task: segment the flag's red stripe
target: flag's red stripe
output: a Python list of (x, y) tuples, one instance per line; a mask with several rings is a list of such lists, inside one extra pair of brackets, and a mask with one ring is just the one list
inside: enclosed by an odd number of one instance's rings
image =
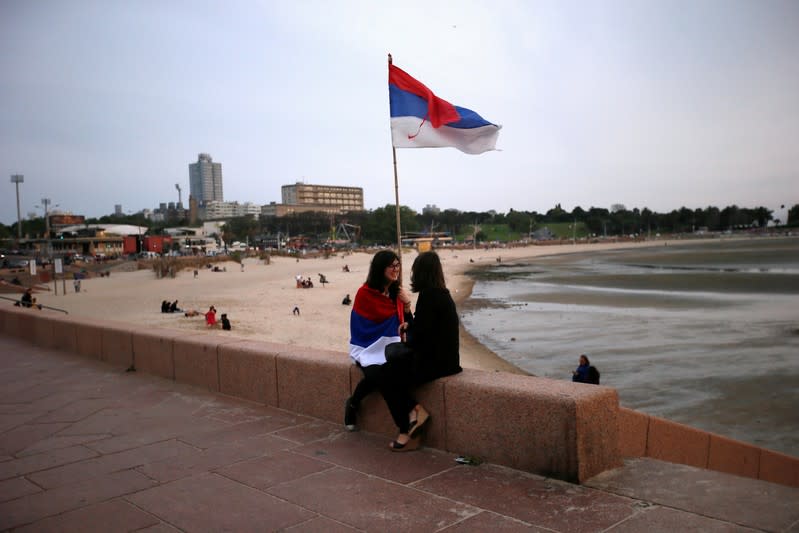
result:
[(416, 95), (426, 100), (428, 104), (428, 119), (433, 127), (437, 128), (443, 125), (460, 120), (460, 116), (453, 105), (446, 101), (434, 95), (432, 91), (423, 84), (402, 70), (392, 64), (389, 64), (389, 83), (394, 85), (400, 89)]

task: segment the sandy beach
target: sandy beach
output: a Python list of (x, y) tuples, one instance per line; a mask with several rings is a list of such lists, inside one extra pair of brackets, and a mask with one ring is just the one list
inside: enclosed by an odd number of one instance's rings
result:
[[(342, 300), (348, 293), (352, 298), (367, 276), (372, 253), (337, 254), (328, 258), (298, 259), (272, 256), (270, 263), (254, 258), (244, 259), (244, 269), (234, 262), (220, 263), (223, 273), (202, 268), (195, 279), (192, 270), (183, 270), (173, 278), (157, 278), (152, 270), (116, 272), (107, 277), (95, 277), (83, 280), (80, 293), (76, 293), (68, 279), (65, 295), (60, 281), (57, 296), (52, 281), (48, 291), (36, 291), (39, 303), (68, 311), (70, 315), (137, 324), (144, 328), (155, 327), (195, 331), (199, 335), (212, 333), (265, 341), (348, 352), (350, 306), (342, 305)], [(535, 246), (464, 250), (438, 249), (444, 267), (447, 284), (459, 308), (470, 295), (473, 283), (466, 272), (479, 266), (546, 255), (618, 248), (643, 247), (661, 243), (617, 243)], [(464, 367), (493, 371), (526, 373), (496, 355), (461, 328), (461, 362)], [(217, 310), (217, 317), (226, 312), (233, 330), (207, 329), (202, 315), (212, 304)], [(160, 311), (162, 300), (177, 301), (180, 310), (198, 310), (201, 316), (187, 317), (182, 313), (165, 314)], [(409, 271), (416, 252), (406, 250), (403, 254), (403, 281), (409, 285)], [(295, 279), (297, 275), (314, 280), (314, 288), (297, 289)], [(319, 283), (319, 274), (323, 274), (329, 282), (324, 286)], [(300, 309), (299, 317), (291, 313), (296, 306)], [(346, 264), (350, 272), (342, 271)]]

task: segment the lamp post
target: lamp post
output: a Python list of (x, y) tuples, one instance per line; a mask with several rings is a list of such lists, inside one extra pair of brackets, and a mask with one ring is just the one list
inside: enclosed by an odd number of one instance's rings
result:
[(48, 209), (51, 202), (50, 198), (42, 198), (41, 203), (44, 210), (45, 222), (46, 227), (45, 234), (45, 239), (49, 239), (50, 235), (49, 220), (49, 214)]
[(24, 176), (20, 174), (11, 175), (11, 182), (15, 184), (16, 188), (17, 216), (18, 214), (18, 241), (22, 239), (21, 216), (20, 211), (19, 188), (19, 184), (24, 182)]

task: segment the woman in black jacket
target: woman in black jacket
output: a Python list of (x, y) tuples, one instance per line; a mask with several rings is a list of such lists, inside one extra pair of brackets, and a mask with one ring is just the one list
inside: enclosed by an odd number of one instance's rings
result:
[(445, 284), (443, 271), (439, 257), (435, 252), (429, 251), (418, 255), (412, 266), (411, 281), (411, 290), (419, 294), (414, 315), (407, 315), (408, 321), (400, 325), (400, 331), (409, 350), (397, 359), (389, 359), (383, 368), (383, 378), (381, 390), (394, 420), (400, 430), (400, 435), (389, 445), (393, 451), (405, 451), (416, 449), (420, 444), (417, 433), (429, 418), (429, 414), (416, 401), (410, 390), (430, 381), (462, 371), (459, 360), (459, 323), (455, 304)]
[(455, 304), (446, 286), (442, 267), (439, 257), (435, 252), (429, 251), (418, 255), (412, 266), (411, 291), (419, 294), (413, 319), (399, 328), (407, 332), (407, 343), (415, 352), (412, 385), (417, 386), (442, 377), (462, 372), (459, 357), (459, 321)]

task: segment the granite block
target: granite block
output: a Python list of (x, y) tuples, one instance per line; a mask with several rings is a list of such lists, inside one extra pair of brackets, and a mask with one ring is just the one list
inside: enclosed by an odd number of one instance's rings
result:
[(32, 342), (36, 345), (45, 348), (54, 348), (54, 333), (53, 316), (48, 312), (46, 316), (42, 313), (38, 313), (30, 317), (32, 332)]
[(12, 308), (6, 310), (7, 314), (6, 324), (5, 326), (7, 335), (32, 343), (34, 343), (35, 333), (35, 324), (37, 316), (42, 312), (36, 309), (22, 308)]
[(205, 337), (199, 338), (187, 338), (173, 339), (174, 380), (180, 382), (198, 386), (213, 391), (219, 391), (218, 362), (217, 344)]
[(334, 422), (342, 423), (344, 403), (350, 392), (350, 361), (346, 353), (291, 346), (277, 356), (276, 360), (277, 374), (278, 404), (280, 408)]
[(678, 423), (656, 417), (650, 416), (647, 444), (647, 452), (645, 456), (660, 460), (703, 468), (707, 467), (710, 437), (709, 433)]
[(708, 463), (707, 468), (736, 475), (757, 479), (759, 469), (760, 449), (755, 446), (714, 434), (710, 434)]
[(238, 342), (237, 338), (209, 334), (196, 337), (177, 337), (173, 339), (174, 370), (174, 377), (175, 381), (203, 387), (208, 390), (220, 392), (218, 350), (220, 345)]
[(649, 415), (631, 409), (620, 407), (619, 412), (619, 444), (622, 457), (642, 457), (646, 455), (647, 438), (649, 419)]
[(169, 379), (175, 379), (173, 348), (175, 338), (191, 336), (190, 332), (160, 329), (152, 329), (145, 331), (135, 331), (132, 336), (133, 363), (137, 371), (159, 376)]
[(230, 344), (220, 345), (219, 350), (219, 371), (220, 391), (225, 394), (267, 405), (278, 406), (277, 372), (276, 359), (281, 351), (285, 350), (286, 346), (272, 343), (252, 341), (243, 341)]
[(770, 450), (761, 449), (759, 466), (758, 479), (774, 483), (785, 485), (792, 487), (799, 487), (799, 458), (794, 457)]
[(133, 336), (134, 328), (125, 324), (120, 324), (109, 322), (101, 324), (102, 328), (101, 339), (101, 360), (119, 369), (124, 370), (130, 368), (133, 364)]
[(76, 321), (75, 325), (76, 345), (76, 354), (93, 359), (102, 360), (102, 333), (104, 328), (100, 325), (95, 323)]
[(447, 382), (445, 392), (446, 450), (476, 456), (488, 461), (527, 471), (571, 481), (582, 481), (601, 471), (621, 465), (618, 442), (618, 397), (613, 389), (500, 372), (490, 373), (467, 369)]
[(52, 319), (53, 327), (53, 348), (69, 353), (76, 354), (78, 350), (77, 347), (77, 330), (76, 326), (78, 322), (75, 318), (66, 317), (55, 317)]

